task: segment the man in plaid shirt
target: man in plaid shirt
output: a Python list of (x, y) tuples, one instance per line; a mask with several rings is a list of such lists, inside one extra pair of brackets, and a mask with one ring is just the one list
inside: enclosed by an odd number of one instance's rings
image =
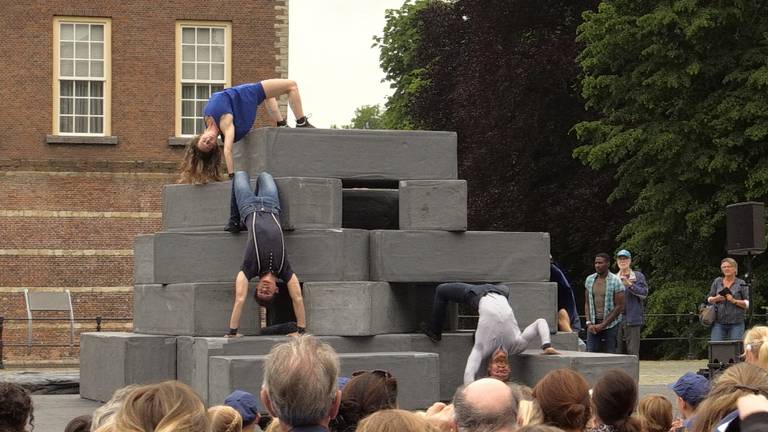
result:
[(594, 263), (595, 273), (587, 277), (585, 281), (586, 294), (585, 299), (585, 313), (587, 317), (587, 351), (594, 352), (615, 353), (617, 346), (618, 325), (621, 321), (624, 308), (624, 293), (625, 289), (619, 277), (609, 271), (610, 257), (607, 253), (600, 253), (595, 256)]

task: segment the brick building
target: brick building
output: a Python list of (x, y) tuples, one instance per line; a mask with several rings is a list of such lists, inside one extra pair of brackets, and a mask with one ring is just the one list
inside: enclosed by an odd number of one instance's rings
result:
[[(19, 344), (26, 340), (26, 314), (23, 291), (71, 291), (76, 318), (124, 318), (128, 320), (105, 321), (103, 329), (131, 329), (133, 237), (160, 230), (161, 185), (174, 182), (185, 142), (201, 128), (201, 110), (211, 91), (240, 83), (287, 76), (288, 46), (288, 0), (236, 0), (100, 1), (73, 0), (21, 1), (5, 3), (0, 19), (0, 35), (6, 46), (0, 64), (0, 287), (0, 316), (4, 317), (5, 364), (65, 363), (77, 361), (77, 350), (59, 347), (36, 347), (29, 351)], [(62, 344), (68, 342), (68, 325), (62, 321), (41, 321), (34, 326), (35, 342)], [(94, 331), (95, 321), (79, 321), (76, 331)], [(257, 124), (267, 117), (260, 111)]]

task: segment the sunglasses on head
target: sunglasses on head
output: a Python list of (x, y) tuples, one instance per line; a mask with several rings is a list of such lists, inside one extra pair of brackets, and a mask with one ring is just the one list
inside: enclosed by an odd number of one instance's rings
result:
[(375, 370), (360, 370), (353, 372), (351, 376), (354, 377), (367, 373), (369, 373), (383, 377), (388, 379), (392, 378), (392, 376), (390, 372), (383, 370), (377, 369), (373, 369)]

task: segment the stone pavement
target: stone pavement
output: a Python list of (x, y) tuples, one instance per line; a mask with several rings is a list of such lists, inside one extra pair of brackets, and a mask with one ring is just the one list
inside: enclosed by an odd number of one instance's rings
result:
[[(85, 414), (89, 414), (100, 405), (100, 403), (82, 399), (77, 394), (65, 395), (33, 395), (33, 401), (35, 409), (35, 432), (62, 432), (66, 424), (74, 417)], [(706, 360), (698, 360), (694, 361), (640, 361), (640, 395), (659, 393), (665, 395), (674, 404), (674, 393), (667, 388), (667, 384), (674, 382), (683, 374), (690, 371), (695, 372), (706, 365)], [(69, 375), (78, 373), (77, 369), (48, 369), (42, 373), (50, 375)], [(12, 375), (18, 375), (19, 371), (5, 370), (0, 372), (0, 380), (8, 379)]]

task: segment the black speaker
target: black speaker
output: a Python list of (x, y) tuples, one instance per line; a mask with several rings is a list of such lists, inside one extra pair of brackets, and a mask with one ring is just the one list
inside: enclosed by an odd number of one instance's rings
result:
[(743, 352), (743, 342), (740, 340), (734, 340), (730, 341), (709, 342), (709, 364), (730, 364), (742, 362), (741, 355)]
[(729, 254), (735, 255), (760, 254), (766, 250), (765, 227), (765, 207), (764, 203), (758, 202), (743, 202), (726, 206), (727, 226), (727, 250)]

